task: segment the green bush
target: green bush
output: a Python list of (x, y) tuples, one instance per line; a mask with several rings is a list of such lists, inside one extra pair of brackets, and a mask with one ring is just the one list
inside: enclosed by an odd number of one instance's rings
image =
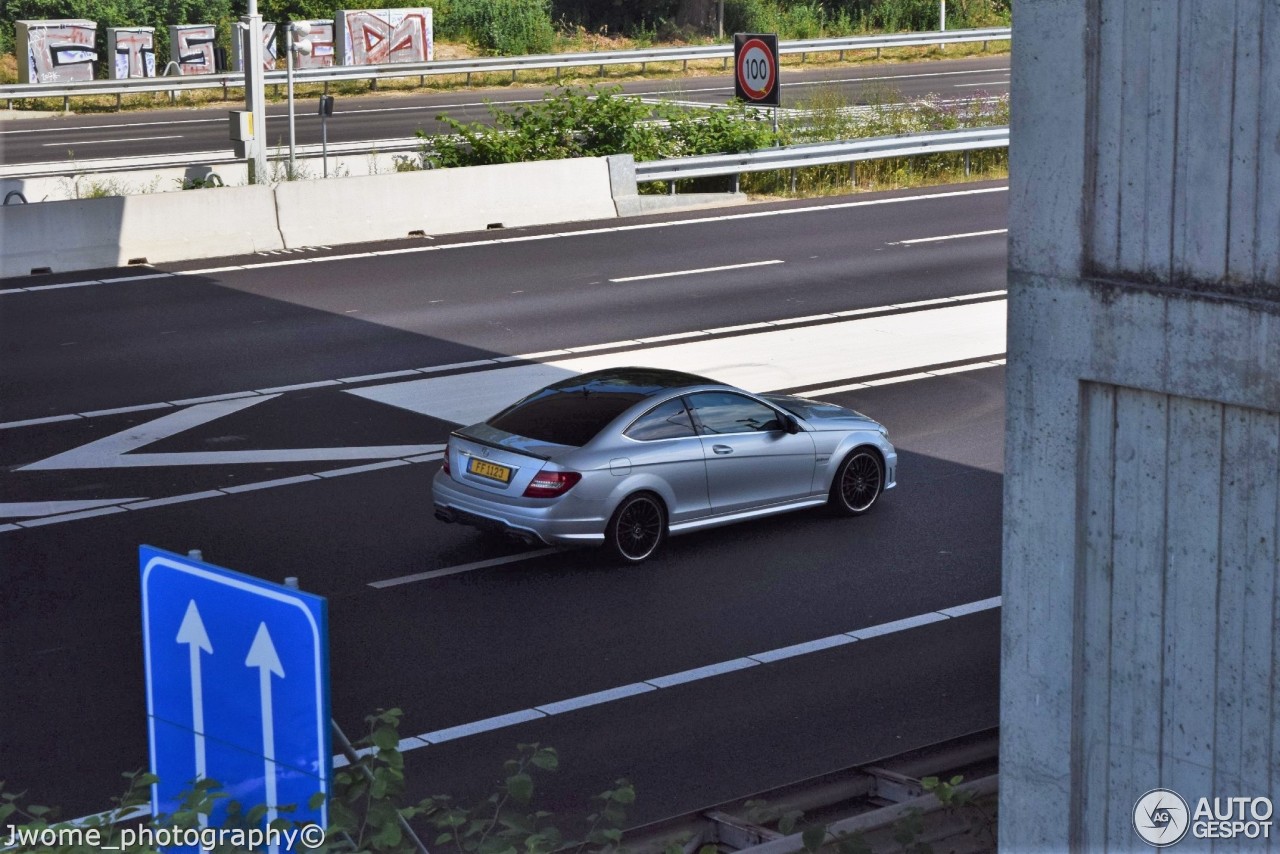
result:
[(498, 55), (516, 55), (550, 53), (554, 42), (555, 35), (548, 0), (449, 0), (443, 9), (437, 8), (433, 18), (438, 24), (438, 32), (441, 38), (462, 38), (473, 42), (482, 49)]
[[(460, 122), (442, 114), (439, 119), (452, 127), (455, 137), (433, 137), (423, 146), (422, 159), (434, 167), (470, 166), (631, 153), (638, 160), (746, 151), (774, 144), (775, 137), (764, 114), (739, 104), (725, 109), (687, 110), (654, 108), (633, 97), (623, 96), (619, 87), (565, 88), (554, 96), (511, 112), (491, 106), (492, 125)], [(667, 119), (665, 127), (652, 119)]]

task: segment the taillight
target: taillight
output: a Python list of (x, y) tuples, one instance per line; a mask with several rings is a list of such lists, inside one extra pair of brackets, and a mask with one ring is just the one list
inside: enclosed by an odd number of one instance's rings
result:
[(446, 475), (451, 474), (450, 457), (450, 446), (447, 438), (443, 451), (442, 464), (442, 470)]
[(581, 480), (582, 475), (576, 472), (543, 470), (536, 475), (523, 493), (523, 497), (542, 498), (556, 497), (565, 493)]

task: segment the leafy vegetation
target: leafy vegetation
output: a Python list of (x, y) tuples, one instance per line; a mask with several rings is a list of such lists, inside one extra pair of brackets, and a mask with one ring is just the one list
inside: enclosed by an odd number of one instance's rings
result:
[(548, 0), (446, 0), (433, 5), (437, 38), (467, 41), (486, 52), (498, 55), (515, 55), (548, 53), (552, 51), (556, 38)]
[(722, 110), (689, 110), (650, 105), (625, 95), (616, 87), (565, 88), (543, 101), (509, 112), (490, 106), (493, 125), (460, 122), (447, 116), (438, 117), (452, 128), (455, 137), (428, 137), (423, 133), (422, 161), (434, 168), (505, 163), (631, 153), (639, 160), (718, 152), (746, 151), (773, 144), (775, 138), (765, 115), (738, 104)]
[[(491, 106), (492, 124), (464, 123), (441, 115), (455, 136), (423, 137), (420, 165), (432, 168), (481, 165), (630, 153), (639, 161), (720, 153), (734, 153), (776, 146), (1009, 124), (1008, 97), (989, 97), (979, 91), (973, 100), (951, 101), (934, 96), (906, 104), (892, 88), (879, 91), (864, 105), (850, 105), (836, 88), (820, 90), (790, 111), (775, 133), (768, 113), (741, 104), (702, 109), (648, 105), (614, 87), (565, 88), (546, 100), (509, 112)], [(806, 168), (790, 173), (754, 173), (742, 175), (740, 188), (748, 193), (806, 195), (942, 183), (962, 177), (1002, 177), (1007, 169), (1007, 150), (992, 150), (877, 160), (856, 164)], [(725, 189), (723, 179), (699, 179), (697, 183), (680, 182), (681, 191)], [(665, 192), (667, 185), (648, 186), (648, 192)]]
[[(406, 828), (416, 824), (416, 835), (430, 828), (435, 837), (420, 837), (433, 851), (450, 850), (463, 854), (541, 854), (554, 851), (613, 852), (619, 847), (627, 809), (635, 800), (635, 788), (625, 779), (617, 780), (612, 788), (593, 798), (590, 814), (570, 820), (583, 830), (575, 835), (562, 830), (552, 813), (533, 807), (537, 774), (555, 772), (560, 764), (556, 750), (536, 744), (519, 744), (517, 757), (505, 763), (501, 780), (486, 799), (468, 806), (442, 794), (406, 804), (403, 754), (398, 750), (401, 710), (391, 708), (366, 717), (367, 733), (354, 745), (359, 760), (335, 772), (329, 804), (329, 826), (321, 844), (311, 848), (321, 854), (369, 853), (410, 854), (418, 849)], [(113, 848), (139, 854), (160, 854), (155, 847), (137, 843), (121, 849), (140, 825), (155, 831), (194, 830), (224, 800), (227, 816), (221, 827), (246, 830), (259, 827), (268, 809), (262, 805), (249, 808), (230, 800), (215, 780), (200, 781), (185, 795), (177, 812), (154, 819), (128, 819), (129, 815), (148, 804), (154, 776), (146, 773), (126, 774), (127, 788), (111, 810), (73, 828), (53, 808), (26, 804), (23, 793), (7, 792), (0, 781), (0, 828), (15, 827), (23, 840), (5, 854), (93, 854)], [(281, 806), (273, 829), (296, 829), (288, 806)], [(237, 854), (233, 836), (207, 849), (217, 854)], [(310, 803), (313, 808), (324, 801), (319, 792)]]

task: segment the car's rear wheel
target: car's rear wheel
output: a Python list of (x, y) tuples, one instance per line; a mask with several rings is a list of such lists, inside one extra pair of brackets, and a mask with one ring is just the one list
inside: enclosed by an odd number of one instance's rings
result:
[(838, 514), (850, 516), (862, 515), (871, 509), (883, 490), (884, 480), (884, 466), (880, 455), (870, 447), (856, 448), (842, 461), (832, 485), (828, 503)]
[(640, 563), (654, 554), (666, 537), (666, 512), (662, 501), (651, 493), (637, 493), (626, 498), (615, 511), (606, 528), (606, 545), (615, 559), (625, 563)]

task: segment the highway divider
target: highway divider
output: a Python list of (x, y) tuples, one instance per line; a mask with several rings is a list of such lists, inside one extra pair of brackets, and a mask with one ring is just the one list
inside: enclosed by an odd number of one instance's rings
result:
[(206, 191), (110, 197), (29, 204), (10, 204), (0, 207), (0, 276), (107, 268), (237, 254), (284, 248), (277, 226), (273, 190), (263, 185)]
[(278, 184), (275, 191), (280, 233), (287, 248), (421, 236), (617, 217), (610, 186), (608, 165), (605, 158), (579, 158), (451, 169), (431, 170), (325, 181), (298, 181)]
[(635, 197), (634, 180), (614, 187), (607, 158), (582, 158), (322, 180), (285, 182), (274, 186), (245, 186), (0, 206), (0, 277), (85, 270), (249, 254), (256, 252), (618, 217), (615, 196)]

